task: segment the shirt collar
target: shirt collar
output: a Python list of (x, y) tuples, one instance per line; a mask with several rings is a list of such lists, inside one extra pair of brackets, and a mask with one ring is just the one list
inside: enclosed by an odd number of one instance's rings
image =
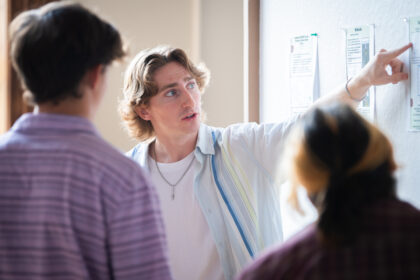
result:
[(13, 126), (12, 126), (11, 130), (19, 132), (20, 131), (48, 134), (65, 133), (86, 133), (93, 134), (99, 136), (99, 133), (92, 123), (88, 119), (81, 117), (77, 116), (60, 114), (42, 113), (25, 113), (17, 119)]
[[(214, 129), (204, 124), (201, 124), (199, 130), (197, 142), (195, 151), (195, 155), (200, 159), (201, 159), (200, 153), (203, 154), (211, 155), (215, 154), (215, 151), (211, 133)], [(130, 157), (140, 164), (143, 167), (150, 172), (150, 168), (148, 158), (148, 152), (150, 145), (153, 141), (145, 141), (137, 145), (132, 149), (125, 154)]]
[(209, 154), (213, 155), (215, 153), (213, 140), (212, 139), (212, 135), (211, 135), (213, 130), (212, 128), (202, 123), (200, 126), (196, 147), (204, 154)]

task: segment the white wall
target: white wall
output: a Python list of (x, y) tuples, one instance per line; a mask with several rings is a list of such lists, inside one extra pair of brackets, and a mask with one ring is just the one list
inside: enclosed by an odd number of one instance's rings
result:
[[(381, 1), (367, 0), (337, 0), (333, 1), (313, 0), (277, 1), (273, 0), (261, 0), (261, 82), (260, 117), (262, 121), (278, 121), (288, 116), (289, 112), (288, 103), (290, 98), (287, 92), (288, 86), (288, 68), (289, 40), (292, 36), (310, 33), (319, 33), (319, 67), (320, 73), (321, 95), (325, 95), (338, 85), (345, 82), (345, 68), (344, 35), (342, 28), (365, 24), (375, 24), (376, 49), (390, 49), (398, 47), (408, 42), (408, 33), (406, 23), (402, 22), (403, 17), (420, 15), (420, 1), (414, 0), (385, 0)], [(397, 160), (401, 167), (397, 174), (398, 180), (398, 192), (401, 197), (420, 207), (420, 190), (418, 186), (420, 175), (418, 164), (420, 163), (420, 134), (408, 133), (408, 90), (409, 82), (404, 82), (397, 85), (390, 85), (377, 87), (377, 120), (378, 124), (390, 138), (394, 146)], [(402, 58), (407, 64), (409, 55), (403, 55)]]
[(130, 59), (142, 49), (153, 47), (159, 44), (167, 44), (184, 49), (196, 61), (204, 61), (213, 74), (210, 86), (203, 98), (203, 107), (207, 114), (207, 123), (211, 125), (225, 126), (231, 123), (242, 121), (243, 113), (243, 66), (242, 62), (243, 36), (242, 24), (243, 20), (243, 0), (232, 0), (228, 1), (216, 0), (125, 0), (121, 1), (105, 0), (80, 0), (81, 3), (95, 11), (102, 17), (112, 22), (129, 42), (130, 54), (126, 62), (116, 67), (110, 69), (108, 87), (105, 99), (96, 118), (95, 123), (102, 135), (110, 142), (125, 152), (137, 142), (129, 139), (120, 124), (120, 120), (117, 111), (117, 100), (121, 95), (123, 73)]

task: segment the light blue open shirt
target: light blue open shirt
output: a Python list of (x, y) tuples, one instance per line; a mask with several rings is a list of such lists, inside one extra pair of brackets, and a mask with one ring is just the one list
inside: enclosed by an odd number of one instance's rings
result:
[[(194, 179), (194, 192), (207, 221), (217, 249), (226, 279), (231, 279), (260, 252), (268, 246), (282, 241), (282, 232), (279, 197), (279, 185), (284, 182), (279, 176), (279, 166), (285, 138), (295, 120), (283, 123), (258, 125), (254, 123), (249, 123), (232, 125), (225, 128), (216, 128), (201, 124), (194, 154), (200, 164), (200, 168)], [(148, 164), (148, 151), (149, 143), (140, 143), (126, 154), (145, 168), (150, 171)]]

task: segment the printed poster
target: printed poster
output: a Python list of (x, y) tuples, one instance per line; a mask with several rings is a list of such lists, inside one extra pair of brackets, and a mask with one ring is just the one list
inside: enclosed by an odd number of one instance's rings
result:
[[(354, 76), (368, 63), (370, 59), (374, 57), (374, 25), (364, 25), (355, 27), (347, 28), (345, 29), (346, 39), (346, 70), (347, 80)], [(370, 121), (374, 121), (375, 115), (375, 88), (371, 87), (368, 91), (366, 96), (359, 104), (357, 109), (360, 114)]]
[(306, 111), (311, 104), (319, 97), (319, 81), (318, 58), (318, 38), (317, 34), (311, 34), (309, 35), (305, 35), (293, 37), (291, 40), (290, 49), (290, 56), (289, 71), (290, 75), (289, 79), (290, 83), (291, 109), (292, 116)]

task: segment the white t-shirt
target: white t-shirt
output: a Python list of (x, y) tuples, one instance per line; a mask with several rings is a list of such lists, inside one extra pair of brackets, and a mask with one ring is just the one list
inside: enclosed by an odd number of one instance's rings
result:
[[(164, 181), (156, 168), (155, 162), (149, 155), (149, 164), (152, 180), (156, 186), (159, 197), (164, 220), (168, 246), (170, 267), (175, 280), (220, 280), (224, 279), (223, 271), (214, 241), (207, 223), (198, 202), (195, 197), (193, 189), (193, 185), (194, 175), (199, 168), (199, 164), (196, 158), (181, 181), (175, 187), (175, 197), (172, 201), (172, 187)], [(180, 161), (172, 163), (157, 163), (161, 172), (170, 183), (174, 183), (178, 181), (194, 157), (193, 152)]]

